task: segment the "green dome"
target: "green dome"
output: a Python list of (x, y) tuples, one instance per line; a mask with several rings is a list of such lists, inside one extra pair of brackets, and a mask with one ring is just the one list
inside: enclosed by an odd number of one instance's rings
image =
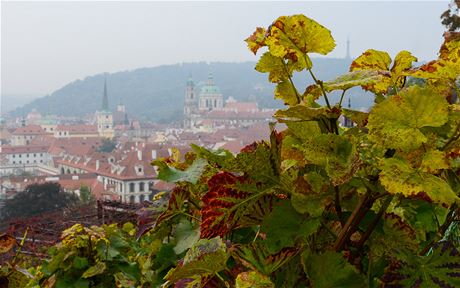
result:
[(200, 94), (221, 94), (220, 89), (214, 84), (213, 77), (212, 73), (209, 73), (208, 79), (207, 83), (203, 86), (202, 86)]

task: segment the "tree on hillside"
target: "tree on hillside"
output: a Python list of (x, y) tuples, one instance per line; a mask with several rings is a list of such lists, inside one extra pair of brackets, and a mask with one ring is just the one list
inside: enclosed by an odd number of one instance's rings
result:
[(442, 23), (449, 31), (455, 31), (460, 30), (460, 0), (453, 0), (449, 5), (447, 10), (441, 14)]
[(109, 153), (113, 151), (116, 147), (116, 145), (115, 141), (112, 140), (107, 138), (103, 138), (101, 146), (96, 150), (99, 152), (104, 152)]
[(91, 190), (88, 186), (84, 185), (82, 185), (79, 190), (80, 190), (80, 201), (84, 204), (88, 204), (94, 202), (95, 200), (94, 196), (91, 194)]
[(43, 184), (32, 184), (26, 187), (24, 191), (17, 194), (11, 199), (5, 200), (4, 205), (0, 211), (0, 219), (4, 220), (22, 217), (27, 217), (37, 215), (42, 213), (49, 212), (64, 208), (72, 205), (78, 202), (78, 198), (74, 193), (66, 193), (58, 183), (45, 183)]

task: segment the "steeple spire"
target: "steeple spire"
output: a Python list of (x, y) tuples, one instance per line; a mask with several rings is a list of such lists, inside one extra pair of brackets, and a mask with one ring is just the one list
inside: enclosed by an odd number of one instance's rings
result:
[(210, 86), (214, 85), (213, 76), (212, 72), (209, 72), (208, 77), (207, 85), (211, 85)]
[(102, 103), (102, 111), (107, 111), (109, 110), (108, 106), (108, 102), (107, 87), (106, 74), (104, 77), (104, 87)]
[(350, 41), (349, 37), (347, 37), (346, 48), (346, 54), (345, 59), (351, 59), (350, 50)]

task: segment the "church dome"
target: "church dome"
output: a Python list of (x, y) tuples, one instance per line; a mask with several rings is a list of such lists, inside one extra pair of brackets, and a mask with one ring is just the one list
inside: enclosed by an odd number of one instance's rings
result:
[(209, 73), (208, 79), (206, 83), (201, 89), (200, 94), (221, 94), (220, 89), (214, 84), (213, 77), (212, 73)]

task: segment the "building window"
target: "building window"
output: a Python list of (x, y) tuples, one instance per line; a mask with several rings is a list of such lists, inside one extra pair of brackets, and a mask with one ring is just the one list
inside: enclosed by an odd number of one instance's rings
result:
[(144, 192), (145, 188), (145, 184), (146, 183), (142, 182), (140, 183), (139, 184), (139, 191)]
[(140, 202), (143, 202), (145, 200), (145, 196), (144, 195), (140, 195)]
[(130, 203), (134, 203), (135, 201), (135, 196), (130, 196)]
[(139, 174), (140, 173), (142, 172), (142, 168), (140, 166), (138, 169)]
[(43, 156), (43, 153), (40, 153), (40, 156)]
[(29, 154), (27, 154), (26, 157), (29, 157)]
[(36, 157), (36, 154), (34, 152), (33, 156)]
[(29, 160), (27, 160), (27, 164), (29, 164)]
[(40, 163), (43, 163), (43, 160), (40, 160)]
[(22, 154), (19, 154), (19, 158), (22, 158)]
[(14, 160), (12, 163), (15, 164), (16, 164)]
[(22, 161), (20, 159), (19, 164), (22, 164)]
[(129, 192), (134, 192), (135, 186), (135, 184), (134, 183), (130, 183), (129, 186)]
[(36, 159), (35, 161), (34, 159), (34, 163), (37, 163)]
[(15, 158), (15, 154), (13, 154), (12, 158)]

